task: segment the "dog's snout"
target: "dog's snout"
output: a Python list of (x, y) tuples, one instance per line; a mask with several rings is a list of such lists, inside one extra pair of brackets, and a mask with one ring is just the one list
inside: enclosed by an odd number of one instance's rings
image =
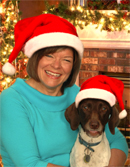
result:
[(95, 129), (95, 130), (99, 128), (99, 124), (100, 125), (98, 121), (91, 121), (90, 120), (89, 125), (91, 129)]

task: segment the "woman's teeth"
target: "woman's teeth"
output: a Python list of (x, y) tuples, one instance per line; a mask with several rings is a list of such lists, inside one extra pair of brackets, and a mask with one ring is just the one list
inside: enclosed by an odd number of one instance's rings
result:
[(46, 71), (47, 74), (57, 77), (58, 77), (62, 74), (59, 74), (53, 73), (49, 71)]

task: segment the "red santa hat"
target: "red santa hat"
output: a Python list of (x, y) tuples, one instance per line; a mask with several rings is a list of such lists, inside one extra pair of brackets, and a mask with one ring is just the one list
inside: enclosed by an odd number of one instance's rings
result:
[(124, 86), (123, 82), (120, 80), (103, 75), (98, 75), (96, 76), (91, 78), (85, 81), (81, 86), (80, 92), (77, 95), (75, 101), (76, 109), (81, 101), (84, 99), (88, 98), (92, 98), (104, 100), (108, 102), (109, 103), (111, 107), (115, 105), (118, 100), (118, 102), (120, 107), (122, 111), (119, 114), (119, 118), (121, 119), (127, 116), (127, 113), (125, 109), (124, 108), (124, 104), (122, 99)]
[(48, 47), (57, 46), (68, 46), (74, 48), (78, 53), (81, 59), (83, 55), (83, 49), (84, 51), (83, 45), (78, 36), (75, 28), (71, 23), (64, 19), (55, 15), (51, 14), (43, 14), (41, 15), (24, 19), (18, 22), (15, 26), (14, 34), (15, 38), (15, 45), (13, 50), (9, 57), (9, 59), (7, 63), (2, 67), (2, 70), (5, 74), (12, 75), (15, 73), (15, 69), (13, 65), (11, 64), (16, 58), (21, 50), (23, 51), (25, 55), (29, 58), (33, 55), (33, 53), (40, 49)]

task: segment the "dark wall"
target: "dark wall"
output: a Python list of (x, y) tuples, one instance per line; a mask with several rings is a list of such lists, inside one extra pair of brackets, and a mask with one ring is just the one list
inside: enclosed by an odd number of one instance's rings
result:
[[(29, 17), (36, 16), (42, 14), (42, 13), (45, 9), (45, 0), (20, 0), (19, 6), (20, 10), (22, 13), (21, 18), (23, 19)], [(56, 6), (62, 1), (63, 3), (68, 4), (68, 0), (48, 0), (48, 3), (51, 5), (56, 5)]]

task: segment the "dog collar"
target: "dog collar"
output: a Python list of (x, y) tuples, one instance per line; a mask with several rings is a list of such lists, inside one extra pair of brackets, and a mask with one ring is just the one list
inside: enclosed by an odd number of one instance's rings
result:
[(96, 143), (89, 143), (84, 140), (83, 139), (80, 134), (79, 132), (79, 140), (80, 144), (82, 144), (87, 148), (91, 150), (93, 153), (94, 151), (94, 149), (90, 147), (94, 146), (98, 146), (96, 145), (100, 144), (101, 141)]

